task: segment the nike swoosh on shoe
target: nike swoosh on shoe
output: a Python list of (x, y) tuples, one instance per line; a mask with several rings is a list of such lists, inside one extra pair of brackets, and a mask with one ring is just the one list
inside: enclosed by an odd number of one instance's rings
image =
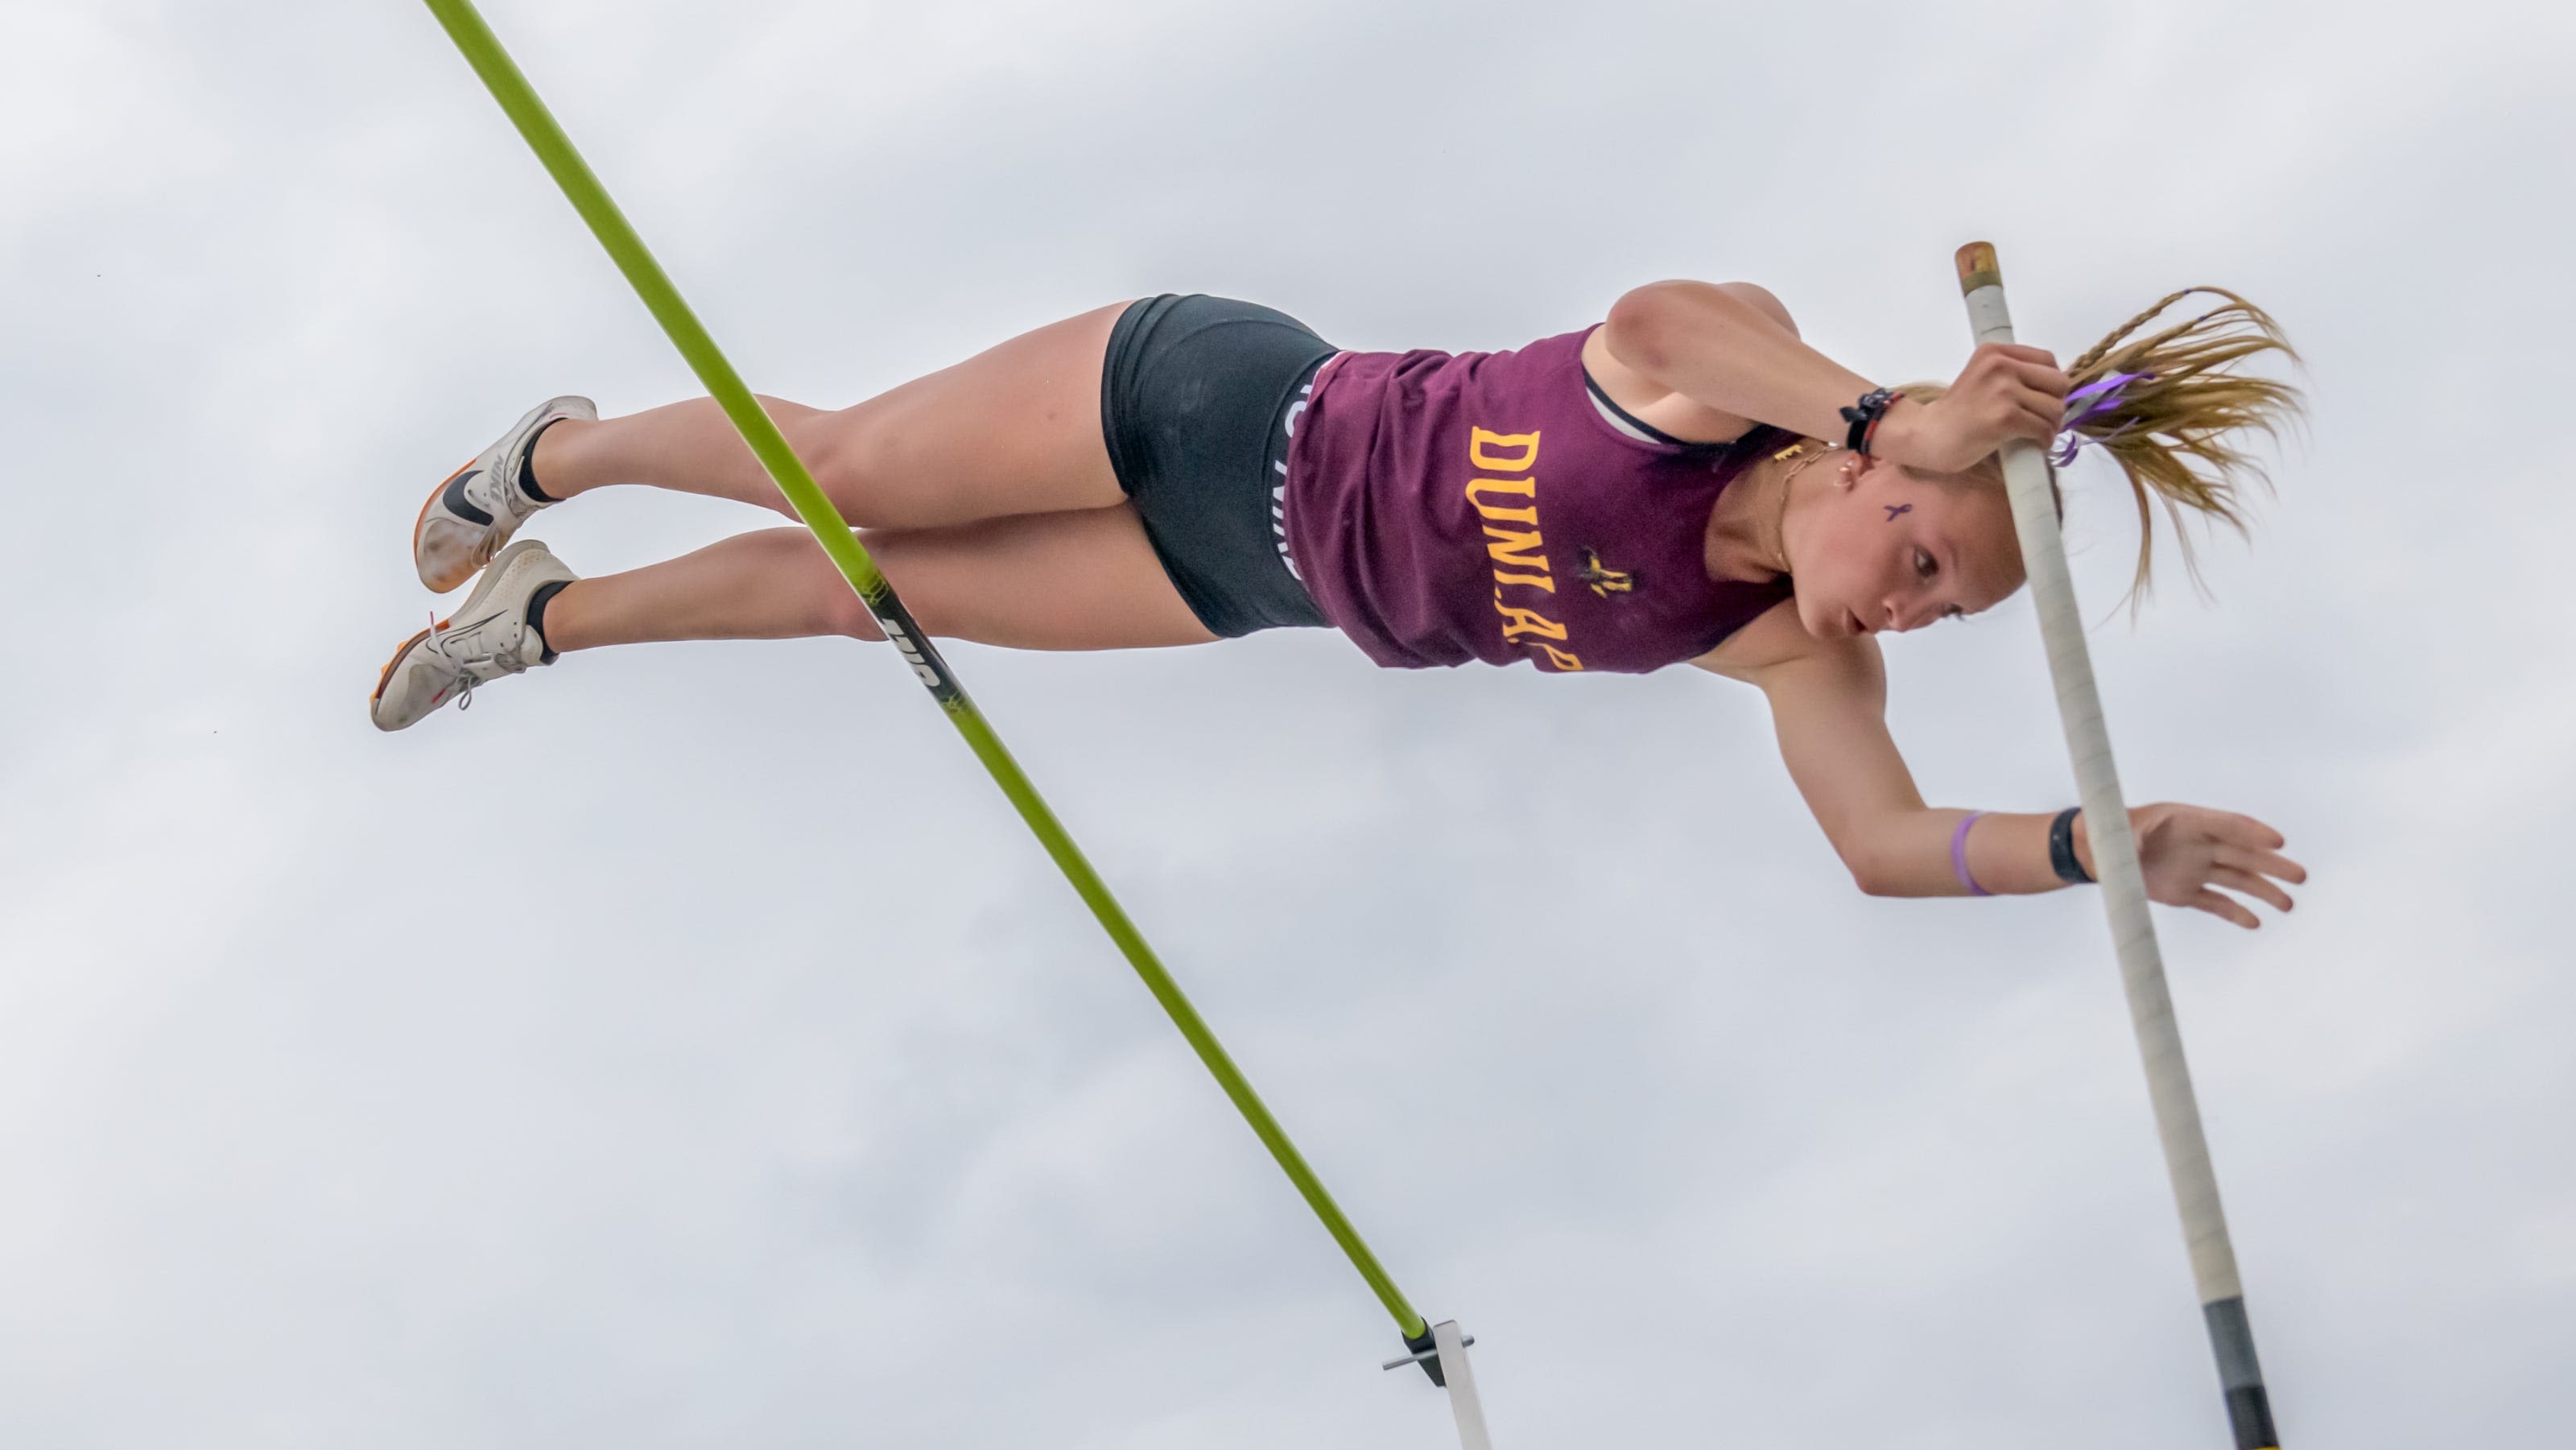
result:
[(481, 473), (479, 469), (468, 468), (450, 479), (445, 489), (443, 502), (449, 510), (479, 526), (489, 526), (493, 521), (493, 515), (471, 502), (466, 492), (466, 485)]

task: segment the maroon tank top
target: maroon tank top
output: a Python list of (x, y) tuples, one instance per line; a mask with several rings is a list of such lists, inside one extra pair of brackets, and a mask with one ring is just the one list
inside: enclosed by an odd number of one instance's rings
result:
[(1344, 353), (1328, 363), (1295, 427), (1284, 496), (1285, 534), (1295, 567), (1322, 613), (1382, 666), (1422, 667), (1527, 659), (1543, 671), (1645, 672), (1698, 657), (1792, 593), (1786, 579), (1759, 584), (1711, 580), (1703, 559), (1711, 504), (1765, 447), (1785, 444), (1788, 435), (1763, 427), (1732, 445), (1657, 444), (1622, 433), (1593, 404), (1580, 356), (1590, 328), (1501, 353)]

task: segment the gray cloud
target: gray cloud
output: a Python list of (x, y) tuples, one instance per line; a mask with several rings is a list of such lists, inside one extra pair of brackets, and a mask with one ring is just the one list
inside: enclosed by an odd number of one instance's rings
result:
[[(390, 739), (358, 714), (376, 663), (425, 612), (400, 550), (419, 492), (534, 397), (580, 389), (623, 411), (695, 388), (419, 8), (120, 4), (0, 15), (23, 80), (0, 92), (0, 429), (18, 522), (0, 540), (0, 1056), (0, 1438), (17, 1445), (1426, 1445), (1449, 1436), (1437, 1395), (1375, 1367), (1390, 1327), (904, 672), (843, 642), (661, 647), (579, 659)], [(1817, 342), (1873, 374), (1941, 374), (1963, 351), (1946, 257), (1975, 234), (2005, 246), (2025, 335), (2071, 350), (2167, 286), (2218, 280), (2272, 306), (2306, 348), (2316, 408), (2251, 542), (2210, 546), (2211, 606), (2180, 588), (2094, 639), (2131, 797), (2206, 800), (2274, 820), (2318, 874), (2296, 913), (2255, 933), (2160, 918), (2284, 1429), (2300, 1444), (2541, 1443), (2576, 1419), (2563, 1371), (2576, 1238), (2558, 821), (2576, 804), (2558, 554), (2576, 519), (2548, 392), (2570, 325), (2564, 7), (2473, 4), (2423, 16), (2285, 6), (1727, 14), (1698, 7), (701, 6), (506, 5), (490, 15), (746, 374), (767, 391), (838, 404), (1080, 307), (1166, 287), (1256, 296), (1355, 346), (1507, 346), (1579, 325), (1652, 276), (1749, 276), (1779, 291)], [(2216, 1443), (2216, 1400), (2094, 899), (1908, 904), (1854, 894), (1778, 768), (1758, 698), (1712, 679), (1383, 674), (1323, 633), (1166, 654), (1068, 659), (959, 648), (960, 671), (1422, 1309), (1467, 1321), (1502, 1442)], [(2036, 810), (2071, 793), (2026, 604), (1892, 649), (1893, 723), (1932, 799)], [(705, 501), (632, 495), (547, 515), (545, 536), (585, 572), (624, 567), (766, 519)], [(2077, 498), (2078, 587), (2107, 614), (2132, 546), (2124, 503), (2097, 473)]]

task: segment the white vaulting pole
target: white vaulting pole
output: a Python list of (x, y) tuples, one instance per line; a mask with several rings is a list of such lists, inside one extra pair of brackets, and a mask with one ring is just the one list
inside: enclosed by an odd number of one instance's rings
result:
[[(2040, 445), (2017, 440), (2001, 450), (2005, 477), (2077, 781), (2094, 867), (2099, 881), (2197, 1289), (2218, 1366), (2238, 1450), (2276, 1450), (2278, 1443), (2251, 1334), (2238, 1273), (2156, 938), (2064, 550), (2050, 466)], [(1972, 243), (1956, 254), (1960, 281), (1977, 343), (2011, 343), (2015, 340), (1995, 250), (1990, 244)]]

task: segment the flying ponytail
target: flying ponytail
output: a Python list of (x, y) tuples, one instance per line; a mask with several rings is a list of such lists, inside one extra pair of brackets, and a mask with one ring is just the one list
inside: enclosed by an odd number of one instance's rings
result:
[[(2267, 312), (2235, 293), (2215, 287), (2193, 287), (2168, 295), (2119, 326), (2065, 368), (2071, 381), (2070, 426), (2051, 458), (2062, 466), (2083, 448), (2098, 446), (2121, 467), (2135, 500), (2142, 529), (2131, 595), (2133, 604), (2150, 590), (2154, 540), (2153, 505), (2160, 503), (2173, 521), (2187, 571), (2200, 582), (2190, 534), (2183, 526), (2187, 510), (2246, 533), (2242, 500), (2246, 481), (2270, 486), (2262, 465), (2239, 444), (2242, 435), (2255, 431), (2274, 438), (2300, 415), (2301, 391), (2288, 383), (2235, 371), (2236, 364), (2270, 351), (2296, 363), (2298, 356)], [(2179, 323), (2148, 331), (2173, 305), (2200, 294), (2225, 300)], [(1898, 391), (1928, 403), (1948, 391), (1944, 384), (1909, 384)], [(1968, 474), (2000, 485), (2000, 460), (1989, 457)]]
[[(2242, 485), (2249, 480), (2270, 487), (2265, 470), (2239, 443), (2253, 431), (2275, 438), (2301, 411), (2301, 392), (2289, 383), (2235, 371), (2236, 364), (2270, 351), (2297, 363), (2298, 356), (2268, 313), (2234, 292), (2199, 286), (2170, 294), (2115, 329), (2065, 369), (2078, 392), (2109, 379), (2117, 381), (2074, 421), (2072, 435), (2057, 456), (2063, 462), (2084, 446), (2099, 446), (2121, 467), (2133, 494), (2142, 526), (2132, 597), (2144, 596), (2151, 584), (2154, 503), (2161, 503), (2173, 523), (2186, 568), (2197, 585), (2199, 576), (2185, 519), (2186, 509), (2246, 533)], [(2222, 304), (2160, 330), (2143, 331), (2176, 304), (2197, 294), (2224, 299)]]

